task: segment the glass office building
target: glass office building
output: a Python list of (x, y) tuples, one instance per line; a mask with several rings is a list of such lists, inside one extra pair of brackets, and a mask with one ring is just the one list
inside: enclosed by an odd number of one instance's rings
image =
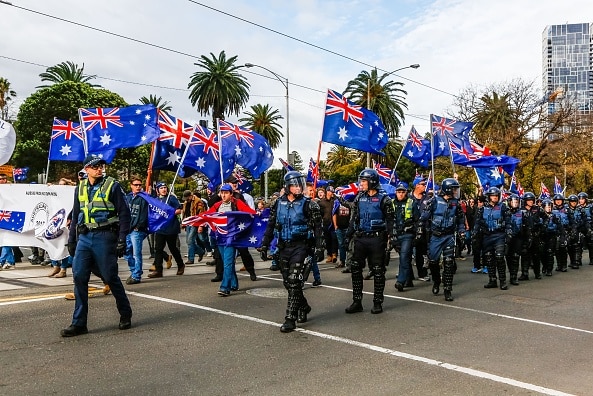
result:
[(543, 56), (542, 75), (543, 90), (551, 99), (548, 104), (548, 113), (553, 114), (558, 103), (553, 100), (563, 96), (570, 100), (574, 100), (581, 112), (590, 114), (593, 109), (593, 23), (579, 23), (575, 24), (549, 25), (545, 28), (542, 35), (542, 46)]

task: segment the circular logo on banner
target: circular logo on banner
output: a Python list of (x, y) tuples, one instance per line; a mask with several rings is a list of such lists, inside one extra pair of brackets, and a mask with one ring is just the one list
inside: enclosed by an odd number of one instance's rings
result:
[(61, 209), (49, 220), (48, 225), (43, 234), (44, 237), (49, 240), (57, 238), (62, 235), (64, 231), (62, 227), (66, 219), (65, 210)]
[(32, 227), (35, 231), (36, 236), (39, 231), (45, 228), (47, 221), (48, 223), (49, 216), (48, 207), (46, 203), (40, 202), (35, 207), (32, 212), (31, 218), (30, 222)]

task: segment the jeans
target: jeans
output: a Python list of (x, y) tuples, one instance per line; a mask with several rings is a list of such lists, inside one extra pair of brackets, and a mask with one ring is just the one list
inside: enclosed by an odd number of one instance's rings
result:
[(318, 264), (314, 257), (313, 258), (311, 262), (311, 269), (313, 273), (314, 280), (319, 281), (321, 281), (320, 273), (319, 269)]
[(222, 281), (220, 287), (221, 291), (229, 292), (233, 289), (238, 289), (238, 281), (235, 270), (235, 263), (236, 249), (231, 246), (225, 246), (219, 245), (218, 249), (222, 257), (223, 265), (223, 274)]
[(142, 267), (143, 263), (142, 254), (142, 248), (143, 240), (147, 237), (148, 233), (143, 231), (134, 230), (126, 236), (126, 254), (124, 258), (127, 260), (129, 269), (131, 274), (131, 277), (136, 280), (141, 280), (143, 272)]
[(66, 270), (68, 268), (72, 266), (72, 260), (73, 260), (71, 256), (69, 256), (61, 260), (51, 260), (51, 266), (54, 267), (59, 266), (62, 270)]
[(132, 317), (132, 310), (124, 288), (118, 274), (118, 269), (116, 248), (118, 235), (110, 231), (95, 231), (80, 236), (76, 249), (76, 253), (74, 257), (72, 270), (74, 283), (75, 305), (72, 322), (76, 326), (86, 326), (88, 314), (88, 287), (91, 271), (96, 269), (101, 275), (105, 284), (109, 285), (116, 302), (117, 308), (121, 317), (128, 318)]
[(197, 227), (193, 226), (186, 226), (186, 240), (188, 248), (188, 261), (193, 263), (196, 253), (199, 256), (204, 256), (204, 250), (196, 243), (197, 233)]
[(344, 242), (345, 240), (347, 229), (338, 229), (335, 231), (338, 243), (338, 248), (339, 258), (340, 262), (345, 262), (346, 258), (346, 250), (347, 250)]
[(0, 259), (0, 263), (3, 264), (7, 263), (8, 264), (13, 265), (15, 264), (15, 260), (14, 255), (12, 249), (12, 247), (3, 247), (1, 248)]
[(205, 227), (204, 226), (205, 230), (202, 232), (198, 233), (198, 237), (201, 242), (203, 247), (205, 251), (210, 252), (213, 250), (211, 244), (210, 245), (209, 229)]
[(397, 278), (397, 282), (404, 284), (409, 280), (413, 280), (412, 265), (412, 243), (416, 235), (410, 234), (405, 234), (398, 237), (398, 243), (400, 244), (399, 261), (399, 272)]

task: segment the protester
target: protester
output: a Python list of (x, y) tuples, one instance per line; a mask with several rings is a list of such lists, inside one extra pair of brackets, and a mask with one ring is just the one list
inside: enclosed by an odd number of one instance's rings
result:
[(143, 184), (142, 179), (135, 176), (130, 179), (131, 192), (126, 197), (131, 215), (130, 232), (126, 238), (126, 254), (124, 257), (127, 261), (130, 272), (130, 276), (126, 280), (126, 284), (130, 285), (140, 283), (143, 272), (142, 268), (143, 264), (142, 250), (143, 242), (148, 234), (148, 203), (140, 194)]

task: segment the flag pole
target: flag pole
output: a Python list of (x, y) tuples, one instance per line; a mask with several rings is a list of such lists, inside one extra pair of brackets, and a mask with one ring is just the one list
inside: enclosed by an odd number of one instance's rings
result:
[(433, 114), (430, 114), (430, 126), (431, 146), (431, 169), (433, 180), (433, 186), (434, 184), (434, 142), (433, 135), (432, 124)]
[(222, 146), (222, 142), (219, 125), (219, 118), (216, 118), (216, 126), (215, 126), (219, 144), (219, 164), (221, 180), (221, 186), (224, 182), (224, 174), (222, 162), (222, 155), (223, 151)]
[(169, 197), (172, 193), (172, 191), (177, 177), (186, 157), (188, 151), (192, 141), (195, 134), (195, 126), (194, 124), (194, 129), (192, 129), (192, 133), (189, 139), (188, 140), (186, 147), (180, 160), (179, 166), (178, 167), (176, 171), (172, 182), (171, 187), (169, 190)]
[[(453, 153), (450, 146), (449, 145), (450, 156), (451, 163), (452, 167), (452, 171), (454, 175), (455, 173), (455, 168), (454, 164)], [(450, 144), (448, 135), (447, 137), (447, 140), (448, 144)], [(463, 145), (463, 140), (461, 144)]]
[[(399, 155), (393, 170), (392, 169), (392, 173), (391, 177), (393, 177), (393, 175), (396, 171), (398, 165), (401, 158), (402, 157), (405, 146), (405, 144), (403, 145)], [(406, 144), (410, 136), (411, 132), (412, 129), (411, 129), (406, 140)], [(412, 127), (413, 128), (414, 128), (413, 124)]]
[(85, 126), (81, 112), (81, 108), (79, 108), (78, 111), (80, 124), (84, 135), (83, 143), (84, 151), (85, 156), (88, 155), (88, 148), (87, 135)]
[[(53, 140), (50, 134), (50, 141), (49, 148), (48, 159), (47, 163), (45, 176), (44, 180), (44, 184), (47, 184), (48, 178), (49, 169), (50, 165), (50, 156), (52, 145)], [(56, 117), (54, 117), (54, 122), (55, 124)], [(53, 130), (52, 133), (53, 135)]]
[(153, 140), (150, 154), (147, 171), (147, 177), (145, 185), (145, 191), (150, 194), (151, 193), (150, 188), (152, 180), (152, 172), (154, 157), (156, 149), (156, 141), (154, 141)]
[[(323, 140), (323, 131), (324, 131), (326, 115), (325, 112), (327, 108), (327, 101), (329, 89), (326, 92), (325, 96), (323, 116), (322, 124), (321, 133), (320, 139), (318, 144), (317, 157), (316, 167), (318, 168), (318, 172), (317, 172), (319, 175), (319, 165), (321, 148)], [(316, 188), (318, 177), (314, 178), (313, 185), (313, 189), (316, 190)], [(313, 198), (315, 197), (310, 197)]]

